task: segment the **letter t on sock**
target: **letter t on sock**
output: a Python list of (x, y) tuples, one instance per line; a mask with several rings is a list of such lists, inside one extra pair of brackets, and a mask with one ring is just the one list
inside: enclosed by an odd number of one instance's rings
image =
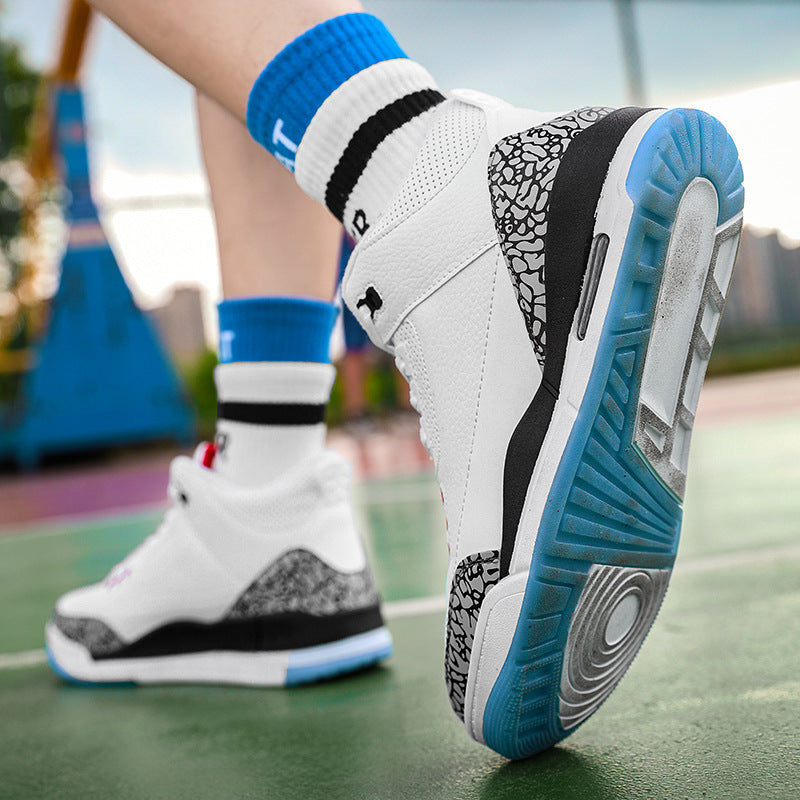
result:
[(382, 23), (372, 15), (358, 13), (339, 16), (317, 25), (290, 43), (266, 66), (250, 92), (246, 119), (252, 136), (294, 173), (299, 185), (314, 198), (325, 204), (355, 238), (360, 238), (385, 210), (392, 195), (406, 176), (430, 124), (431, 112), (444, 98), (427, 70), (408, 58)]

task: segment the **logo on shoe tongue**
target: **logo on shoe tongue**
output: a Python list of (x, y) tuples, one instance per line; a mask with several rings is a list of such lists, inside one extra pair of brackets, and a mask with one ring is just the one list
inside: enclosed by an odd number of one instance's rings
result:
[(360, 236), (364, 235), (370, 226), (367, 220), (366, 215), (363, 209), (358, 209), (353, 216), (352, 227), (355, 232)]
[(375, 314), (383, 305), (383, 301), (377, 291), (373, 286), (368, 286), (364, 296), (356, 302), (356, 308), (359, 309), (363, 306), (367, 307), (370, 313), (371, 320), (374, 321)]

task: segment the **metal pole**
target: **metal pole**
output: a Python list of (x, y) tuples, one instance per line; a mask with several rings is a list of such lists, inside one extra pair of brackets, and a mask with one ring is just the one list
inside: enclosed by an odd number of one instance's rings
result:
[(633, 0), (615, 0), (618, 21), (620, 29), (623, 57), (628, 87), (628, 94), (629, 100), (632, 104), (641, 106), (646, 105), (646, 100), (639, 43), (634, 15)]

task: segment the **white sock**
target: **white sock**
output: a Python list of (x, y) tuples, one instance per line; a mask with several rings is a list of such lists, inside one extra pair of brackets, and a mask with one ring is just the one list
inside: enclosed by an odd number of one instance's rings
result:
[(326, 432), (324, 413), (335, 378), (335, 369), (331, 364), (303, 362), (233, 362), (216, 366), (215, 375), (219, 405), (213, 469), (232, 481), (245, 485), (258, 485), (268, 482), (324, 448)]
[(359, 72), (343, 83), (326, 99), (315, 113), (298, 146), (294, 163), (296, 180), (307, 193), (327, 206), (343, 223), (347, 231), (358, 240), (379, 217), (409, 171), (429, 127), (432, 114), (444, 98), (429, 73), (419, 64), (405, 57), (379, 62)]

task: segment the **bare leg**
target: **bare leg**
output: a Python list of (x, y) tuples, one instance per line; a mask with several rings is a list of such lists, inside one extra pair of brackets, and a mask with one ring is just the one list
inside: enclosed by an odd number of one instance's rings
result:
[(198, 93), (197, 106), (202, 148), (211, 194), (217, 231), (224, 294), (225, 298), (270, 295), (310, 297), (329, 301), (333, 294), (341, 226), (328, 211), (301, 191), (288, 171), (265, 150), (252, 139), (243, 123), (213, 100)]
[(288, 43), (314, 25), (341, 14), (364, 11), (358, 0), (293, 0), (289, 2), (274, 0), (236, 0), (232, 3), (217, 0), (90, 0), (94, 6), (148, 51), (207, 95), (213, 98), (240, 119), (244, 120), (249, 91), (264, 66)]

